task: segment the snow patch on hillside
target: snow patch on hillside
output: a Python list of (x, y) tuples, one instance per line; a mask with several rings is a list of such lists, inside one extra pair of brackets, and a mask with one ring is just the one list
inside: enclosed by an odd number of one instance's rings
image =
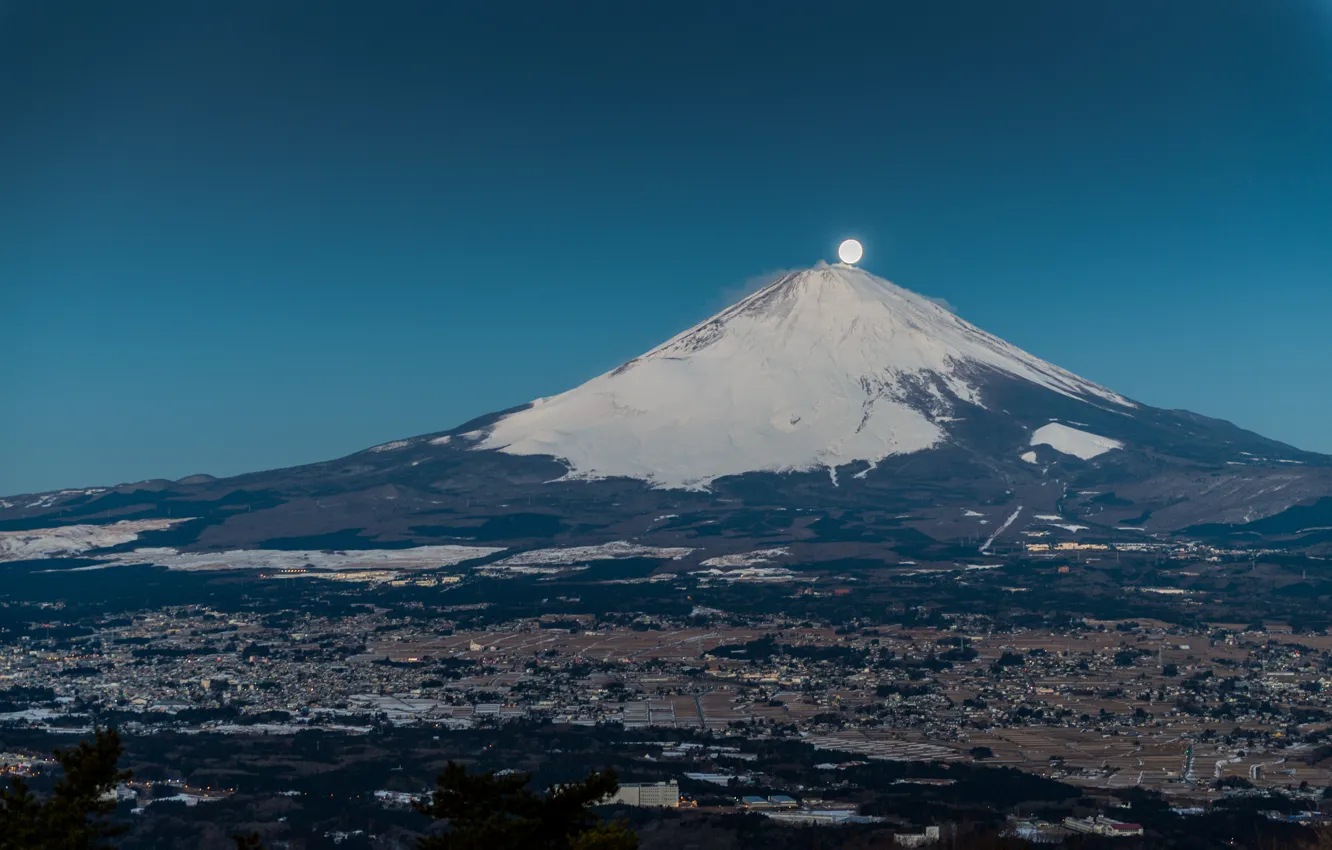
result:
[(1083, 530), (1087, 530), (1088, 526), (1069, 522), (1062, 516), (1055, 514), (1036, 514), (1035, 519), (1045, 522), (1053, 527), (1063, 529), (1075, 533)]
[(984, 543), (980, 546), (978, 551), (982, 554), (986, 554), (997, 538), (1016, 520), (1023, 510), (1023, 506), (1018, 506), (1016, 510), (1010, 515), (1006, 519)]
[(98, 494), (107, 491), (105, 487), (69, 489), (36, 494), (24, 494), (26, 498), (31, 498), (35, 500), (25, 503), (14, 501), (21, 496), (12, 496), (6, 499), (0, 499), (0, 509), (8, 509), (17, 508), (24, 509), (53, 507), (58, 503), (73, 497)]
[(678, 560), (692, 553), (693, 548), (675, 547), (656, 547), (632, 543), (627, 541), (616, 541), (600, 545), (543, 549), (519, 553), (490, 564), (488, 568), (574, 564), (591, 561), (637, 558), (649, 558)]
[(1070, 427), (1057, 422), (1053, 422), (1039, 428), (1031, 435), (1030, 446), (1047, 445), (1059, 452), (1088, 460), (1110, 451), (1124, 448), (1124, 444), (1119, 441)]
[(782, 567), (771, 567), (753, 566), (728, 569), (711, 568), (706, 570), (692, 571), (691, 575), (704, 579), (714, 579), (729, 582), (784, 582), (796, 580), (796, 574), (788, 568)]
[(504, 548), (452, 545), (439, 545), (397, 549), (326, 551), (300, 550), (239, 550), (211, 553), (182, 553), (170, 548), (148, 548), (105, 556), (120, 564), (148, 564), (176, 570), (216, 570), (261, 569), (292, 570), (307, 568), (326, 570), (389, 569), (414, 569), (421, 570), (449, 566), (465, 561), (485, 557), (502, 552)]
[(187, 517), (166, 519), (127, 520), (105, 525), (73, 525), (37, 530), (0, 532), (0, 562), (53, 558), (75, 557), (87, 552), (133, 542), (143, 532), (164, 530), (175, 524), (188, 521)]
[(790, 555), (789, 548), (770, 548), (750, 552), (713, 557), (701, 562), (701, 566), (707, 567), (730, 568), (747, 567), (769, 562), (777, 558)]

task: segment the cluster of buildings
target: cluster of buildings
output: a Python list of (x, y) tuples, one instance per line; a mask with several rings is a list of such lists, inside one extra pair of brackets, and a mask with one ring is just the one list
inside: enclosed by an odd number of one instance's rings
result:
[(832, 749), (897, 760), (989, 760), (1090, 787), (1185, 786), (1202, 791), (1230, 777), (1261, 785), (1328, 787), (1332, 774), (1311, 754), (1332, 726), (1332, 637), (1259, 632), (1241, 624), (1190, 631), (1157, 623), (1085, 623), (1060, 633), (1028, 629), (994, 632), (983, 618), (954, 618), (944, 627), (816, 626), (777, 615), (743, 620), (717, 612), (680, 619), (635, 614), (610, 623), (588, 615), (536, 618), (470, 630), (370, 609), (343, 617), (235, 615), (194, 606), (114, 619), (95, 634), (46, 640), (32, 635), (0, 647), (0, 724), (69, 727), (96, 711), (134, 733), (182, 726), (237, 733), (277, 732), (314, 725), (356, 733), (384, 723), (477, 728), (531, 717), (569, 724), (680, 728), (744, 736), (798, 735)]
[(1066, 817), (1063, 821), (1064, 827), (1073, 832), (1113, 837), (1129, 837), (1140, 836), (1144, 834), (1143, 826), (1135, 823), (1121, 821), (1101, 815), (1083, 818)]
[[(738, 799), (738, 807), (745, 811), (762, 814), (781, 823), (813, 825), (829, 825), (882, 822), (882, 818), (860, 815), (855, 806), (803, 803), (785, 794), (743, 795)], [(677, 780), (648, 783), (622, 783), (616, 794), (607, 799), (606, 803), (648, 808), (678, 808), (685, 804), (697, 809), (697, 801), (682, 802)], [(938, 839), (939, 827), (928, 827), (925, 834), (931, 842)], [(899, 845), (911, 837), (908, 833), (897, 836)]]
[(1271, 554), (1270, 550), (1234, 549), (1214, 546), (1195, 541), (1177, 540), (1156, 542), (1150, 541), (1085, 542), (1075, 541), (1052, 541), (1040, 539), (1048, 537), (1049, 531), (1025, 531), (1020, 533), (1030, 539), (1020, 542), (1021, 552), (1039, 557), (1046, 556), (1089, 553), (1118, 553), (1142, 556), (1151, 556), (1164, 559), (1214, 563), (1237, 560), (1248, 561), (1256, 557)]

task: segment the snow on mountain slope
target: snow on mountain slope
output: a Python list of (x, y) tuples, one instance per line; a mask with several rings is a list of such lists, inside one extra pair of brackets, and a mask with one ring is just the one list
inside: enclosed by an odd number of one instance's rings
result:
[(517, 455), (550, 455), (566, 461), (572, 478), (632, 477), (666, 488), (702, 488), (715, 478), (748, 472), (808, 470), (862, 461), (872, 465), (884, 457), (931, 448), (945, 440), (957, 399), (984, 406), (982, 388), (986, 374), (1003, 373), (1087, 403), (1126, 410), (1137, 406), (1123, 397), (1035, 357), (971, 325), (930, 300), (852, 266), (822, 266), (782, 276), (772, 284), (642, 356), (561, 395), (542, 399), (497, 421), (477, 446)]
[(149, 548), (102, 556), (113, 564), (150, 564), (176, 570), (198, 571), (246, 569), (275, 569), (296, 570), (308, 567), (326, 570), (363, 570), (367, 569), (420, 570), (451, 566), (468, 560), (486, 557), (503, 551), (502, 547), (467, 546), (449, 544), (397, 549), (332, 551), (264, 550), (236, 550), (220, 552), (183, 553), (171, 548)]
[(592, 561), (612, 560), (630, 558), (643, 558), (680, 559), (693, 552), (693, 548), (677, 547), (658, 547), (646, 546), (625, 541), (614, 541), (606, 544), (588, 546), (541, 549), (518, 553), (496, 562), (491, 566), (498, 567), (563, 565)]
[(184, 521), (188, 518), (168, 519), (125, 520), (107, 525), (90, 525), (80, 524), (29, 531), (0, 531), (0, 562), (35, 559), (75, 557), (89, 551), (115, 546), (136, 540), (142, 532), (163, 530)]
[(1113, 450), (1122, 449), (1125, 445), (1120, 441), (1090, 433), (1055, 422), (1052, 422), (1037, 429), (1032, 435), (1030, 445), (1047, 445), (1064, 454), (1068, 454), (1087, 460)]

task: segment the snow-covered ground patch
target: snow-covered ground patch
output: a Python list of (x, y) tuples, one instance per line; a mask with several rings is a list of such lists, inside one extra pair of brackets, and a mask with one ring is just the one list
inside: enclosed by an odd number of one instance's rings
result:
[(105, 556), (117, 564), (149, 564), (177, 570), (215, 570), (260, 569), (295, 570), (306, 568), (330, 570), (380, 569), (421, 570), (448, 566), (502, 552), (504, 548), (449, 545), (396, 549), (329, 551), (293, 550), (237, 550), (213, 553), (182, 553), (170, 548), (143, 549)]
[(489, 577), (498, 577), (511, 578), (519, 576), (547, 576), (588, 570), (588, 565), (503, 566), (493, 563), (477, 566), (475, 569), (477, 573)]
[[(1060, 528), (1072, 532), (1076, 532), (1089, 529), (1089, 526), (1073, 523), (1058, 515), (1048, 514), (1037, 514), (1034, 518), (1056, 528)], [(1028, 532), (1023, 532), (1026, 533), (1033, 534)]]
[(451, 435), (445, 435), (430, 440), (429, 445), (446, 445), (450, 443), (452, 439)]
[(166, 519), (126, 520), (106, 525), (73, 525), (27, 531), (0, 532), (0, 562), (22, 560), (75, 557), (84, 553), (135, 541), (142, 532), (165, 530), (175, 524), (187, 521), (187, 517)]
[(792, 581), (796, 579), (796, 573), (784, 567), (768, 567), (754, 566), (729, 569), (710, 568), (706, 570), (692, 571), (691, 574), (702, 579), (712, 579), (729, 582), (781, 582)]
[[(1072, 532), (1076, 532), (1088, 529), (1088, 526), (1070, 522), (1064, 518), (1058, 515), (1048, 514), (1037, 514), (1035, 519), (1046, 523), (1053, 527), (1063, 529)], [(1035, 535), (1028, 532), (1023, 532), (1030, 534)]]
[[(104, 492), (107, 488), (98, 488), (68, 489), (40, 494), (36, 494), (35, 500), (22, 506), (26, 508), (45, 508), (52, 507), (64, 498), (82, 495), (93, 495)], [(0, 507), (8, 508), (15, 507), (16, 503), (5, 500), (0, 500)]]
[(726, 568), (747, 567), (769, 562), (777, 558), (789, 555), (789, 548), (771, 548), (749, 552), (719, 556), (702, 561), (700, 566)]
[(972, 510), (964, 510), (963, 517), (981, 517), (986, 516), (982, 513)]
[(133, 808), (132, 813), (142, 813), (147, 807), (157, 804), (175, 802), (183, 803), (188, 807), (193, 807), (201, 803), (217, 802), (226, 798), (222, 796), (209, 796), (190, 794), (182, 792), (175, 795), (146, 799), (141, 806)]
[(565, 565), (594, 561), (634, 558), (646, 558), (678, 560), (691, 554), (695, 549), (682, 547), (655, 547), (623, 541), (614, 541), (609, 543), (591, 546), (569, 547), (534, 550), (513, 555), (486, 566), (490, 569), (507, 567)]
[(0, 724), (15, 723), (37, 723), (65, 716), (63, 710), (48, 708), (29, 708), (29, 709), (12, 712), (0, 713)]
[(404, 448), (410, 445), (410, 440), (396, 440), (370, 448), (368, 451), (375, 452), (382, 452), (396, 450)]
[(1055, 422), (1039, 427), (1032, 435), (1030, 445), (1047, 445), (1059, 452), (1087, 460), (1116, 449), (1123, 449), (1124, 444), (1120, 441), (1090, 433)]

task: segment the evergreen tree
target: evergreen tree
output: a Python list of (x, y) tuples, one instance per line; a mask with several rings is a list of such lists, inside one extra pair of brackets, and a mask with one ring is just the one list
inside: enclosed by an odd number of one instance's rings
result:
[(118, 784), (130, 778), (131, 772), (116, 769), (123, 748), (117, 731), (97, 729), (92, 741), (82, 741), (75, 749), (55, 751), (54, 756), (65, 773), (45, 800), (39, 799), (21, 778), (13, 779), (9, 787), (0, 789), (0, 850), (98, 850), (113, 847), (103, 841), (127, 831), (127, 826), (109, 824), (105, 818), (115, 810), (114, 792)]
[(591, 772), (583, 781), (549, 788), (543, 795), (528, 789), (531, 773), (498, 776), (492, 772), (472, 774), (463, 766), (450, 761), (438, 778), (436, 789), (429, 798), (415, 802), (417, 811), (448, 823), (448, 831), (421, 839), (420, 850), (637, 850), (637, 836), (620, 823), (604, 823), (589, 809), (616, 792), (619, 786), (615, 771)]

